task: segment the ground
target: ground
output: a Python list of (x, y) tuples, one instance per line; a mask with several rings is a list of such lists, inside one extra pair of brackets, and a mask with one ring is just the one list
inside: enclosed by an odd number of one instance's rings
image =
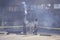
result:
[(49, 36), (45, 36), (33, 35), (16, 35), (12, 34), (14, 35), (10, 34), (12, 35), (0, 35), (0, 40), (60, 40), (60, 36), (58, 35)]

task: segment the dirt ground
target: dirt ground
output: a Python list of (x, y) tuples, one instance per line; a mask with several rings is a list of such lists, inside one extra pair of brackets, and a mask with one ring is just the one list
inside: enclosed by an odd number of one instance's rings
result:
[(60, 36), (58, 35), (49, 36), (45, 36), (33, 35), (16, 35), (12, 34), (14, 35), (10, 34), (12, 35), (0, 35), (0, 40), (60, 40)]

